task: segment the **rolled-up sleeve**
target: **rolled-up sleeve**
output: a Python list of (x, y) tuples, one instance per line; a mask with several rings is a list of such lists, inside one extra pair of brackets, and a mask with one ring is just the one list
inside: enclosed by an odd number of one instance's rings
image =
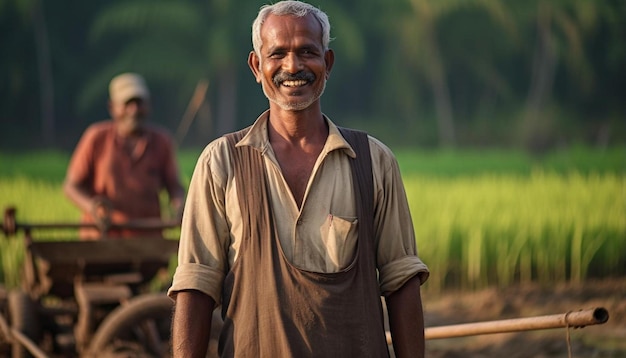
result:
[(426, 281), (429, 275), (428, 267), (423, 263), (419, 257), (415, 256), (405, 256), (405, 257), (389, 263), (379, 269), (379, 277), (381, 292), (385, 297), (400, 288), (411, 278), (417, 274), (422, 285)]
[(374, 180), (375, 198), (375, 233), (377, 248), (377, 264), (379, 272), (379, 282), (381, 294), (387, 296), (400, 288), (411, 278), (418, 275), (422, 284), (426, 281), (429, 275), (428, 267), (423, 263), (418, 254), (412, 218), (410, 213), (407, 199), (398, 164), (390, 149), (373, 137), (370, 142)]
[(201, 154), (196, 165), (190, 184), (183, 215), (178, 255), (178, 266), (174, 274), (172, 285), (168, 291), (168, 297), (175, 299), (177, 292), (184, 290), (198, 290), (210, 296), (218, 305), (221, 301), (221, 293), (223, 281), (229, 264), (228, 257), (228, 250), (230, 242), (230, 234), (225, 212), (225, 188), (227, 181), (228, 173), (223, 173), (225, 166), (214, 159), (229, 160), (228, 156), (216, 156), (215, 152), (225, 147), (211, 143)]
[(174, 300), (177, 292), (184, 290), (197, 290), (213, 298), (216, 303), (220, 302), (222, 281), (224, 276), (223, 273), (208, 266), (194, 263), (189, 263), (177, 266), (172, 285), (168, 291), (168, 296)]

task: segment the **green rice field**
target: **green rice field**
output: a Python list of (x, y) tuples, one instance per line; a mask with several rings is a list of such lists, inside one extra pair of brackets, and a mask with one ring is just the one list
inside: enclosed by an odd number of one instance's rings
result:
[[(624, 276), (626, 272), (626, 147), (603, 150), (576, 148), (538, 158), (515, 152), (493, 151), (447, 152), (430, 152), (401, 149), (396, 150), (403, 176), (413, 219), (419, 253), (432, 272), (424, 289), (436, 291), (448, 287), (472, 289), (494, 285), (503, 286), (518, 282), (576, 282), (592, 277)], [(78, 222), (79, 213), (62, 194), (61, 186), (69, 154), (53, 153), (0, 153), (0, 207), (16, 206), (18, 222)], [(19, 273), (24, 252), (23, 242), (19, 236), (10, 238), (2, 236), (0, 240), (0, 279), (6, 287), (19, 285)], [(183, 151), (179, 155), (183, 180), (188, 183), (199, 151)], [(73, 240), (72, 232), (34, 234), (41, 240)]]

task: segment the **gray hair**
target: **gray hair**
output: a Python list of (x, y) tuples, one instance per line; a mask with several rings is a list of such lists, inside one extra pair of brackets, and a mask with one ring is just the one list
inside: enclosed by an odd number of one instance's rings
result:
[(267, 17), (271, 14), (279, 16), (290, 15), (288, 16), (303, 17), (311, 14), (320, 22), (322, 29), (322, 42), (324, 50), (328, 50), (331, 39), (330, 36), (330, 23), (327, 15), (321, 10), (307, 3), (293, 0), (284, 0), (271, 5), (263, 5), (252, 25), (252, 39), (254, 51), (259, 55), (262, 43), (260, 30)]

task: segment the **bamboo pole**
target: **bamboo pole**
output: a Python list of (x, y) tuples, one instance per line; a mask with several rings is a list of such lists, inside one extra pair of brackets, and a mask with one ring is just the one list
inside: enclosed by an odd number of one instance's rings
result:
[(200, 80), (197, 85), (190, 101), (176, 132), (176, 143), (180, 146), (190, 127), (196, 115), (205, 99), (209, 84), (208, 80)]
[[(502, 320), (489, 321), (425, 328), (425, 340), (460, 337), (478, 335), (513, 332), (569, 327), (578, 328), (584, 327), (590, 325), (602, 324), (608, 321), (609, 316), (608, 311), (603, 307), (577, 311), (573, 311), (561, 314)], [(391, 335), (387, 331), (387, 343), (391, 344)]]

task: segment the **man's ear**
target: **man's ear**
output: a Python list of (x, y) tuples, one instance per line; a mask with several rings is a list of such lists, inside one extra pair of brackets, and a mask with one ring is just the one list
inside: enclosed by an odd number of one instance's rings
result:
[(331, 71), (334, 64), (334, 59), (335, 59), (334, 55), (334, 51), (331, 49), (329, 49), (325, 52), (324, 57), (326, 65), (326, 79), (328, 80)]
[(250, 68), (256, 79), (256, 83), (261, 83), (261, 76), (262, 76), (260, 68), (260, 60), (258, 56), (255, 51), (251, 51), (248, 58), (248, 64)]

